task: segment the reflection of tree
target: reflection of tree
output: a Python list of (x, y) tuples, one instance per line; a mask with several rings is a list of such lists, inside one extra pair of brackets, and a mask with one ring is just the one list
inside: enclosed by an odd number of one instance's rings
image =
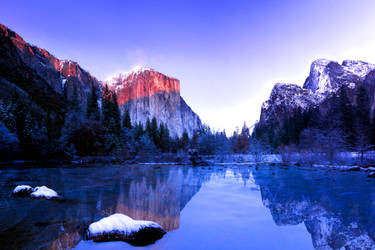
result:
[[(254, 174), (256, 182), (260, 187), (263, 203), (269, 209), (276, 224), (280, 226), (285, 225), (295, 225), (303, 222), (312, 237), (314, 247), (318, 249), (337, 248), (345, 247), (350, 249), (375, 248), (375, 231), (373, 227), (375, 211), (373, 204), (374, 200), (375, 189), (369, 185), (363, 184), (363, 176), (334, 173), (313, 172), (294, 169), (288, 169), (290, 170), (261, 168)], [(358, 185), (353, 185), (353, 183), (358, 183)], [(275, 171), (275, 175), (271, 174)]]
[[(118, 212), (126, 214), (136, 219), (152, 220), (160, 224), (167, 230), (173, 230), (179, 227), (180, 212), (189, 201), (199, 190), (203, 182), (209, 179), (210, 172), (194, 168), (180, 166), (135, 166), (129, 167), (101, 166), (97, 168), (61, 169), (50, 169), (18, 171), (17, 181), (31, 181), (33, 186), (42, 183), (57, 190), (64, 195), (65, 201), (51, 201), (20, 199), (13, 199), (9, 201), (9, 205), (0, 212), (0, 221), (6, 223), (0, 232), (0, 246), (11, 249), (37, 249), (41, 247), (49, 249), (74, 248), (82, 238), (85, 230), (90, 223), (110, 214)], [(15, 182), (10, 179), (9, 183)], [(5, 191), (10, 193), (11, 189)]]

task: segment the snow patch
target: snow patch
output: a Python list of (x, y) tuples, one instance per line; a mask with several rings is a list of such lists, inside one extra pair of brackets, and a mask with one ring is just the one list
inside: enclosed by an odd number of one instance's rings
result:
[(18, 185), (20, 186), (15, 187), (12, 193), (14, 194), (12, 195), (23, 196), (29, 196), (35, 198), (44, 198), (49, 199), (54, 198), (58, 198), (59, 196), (56, 191), (53, 190), (45, 186), (38, 186), (34, 188), (28, 185)]
[(63, 90), (64, 90), (67, 80), (68, 79), (63, 78), (61, 81), (61, 85)]
[(98, 221), (93, 223), (89, 225), (88, 232), (90, 237), (94, 237), (102, 234), (115, 233), (119, 233), (125, 235), (130, 235), (144, 228), (148, 227), (154, 228), (161, 229), (160, 225), (154, 222), (150, 221), (139, 220), (135, 220), (123, 214), (117, 213), (107, 217), (106, 217)]
[(375, 69), (375, 65), (366, 62), (353, 60), (344, 60), (342, 64), (343, 68), (347, 71), (351, 72), (351, 73), (356, 75), (362, 78), (366, 76), (369, 72)]
[(57, 198), (59, 195), (53, 190), (45, 186), (36, 186), (33, 191), (30, 195), (31, 197), (44, 198), (49, 199), (53, 198)]
[(33, 190), (33, 188), (31, 186), (27, 185), (20, 185), (16, 187), (15, 187), (13, 191), (13, 194), (15, 194), (23, 192), (30, 192), (30, 194)]

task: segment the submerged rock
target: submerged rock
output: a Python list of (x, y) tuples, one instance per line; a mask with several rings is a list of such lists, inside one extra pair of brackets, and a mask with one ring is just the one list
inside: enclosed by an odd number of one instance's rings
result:
[(117, 241), (124, 241), (137, 246), (144, 246), (152, 244), (161, 238), (166, 233), (159, 224), (151, 221), (135, 220), (123, 214), (117, 213), (90, 224), (87, 233), (88, 239), (91, 239), (96, 242)]
[(27, 197), (48, 199), (59, 198), (59, 196), (57, 192), (45, 186), (38, 186), (34, 188), (28, 185), (19, 185), (12, 191), (13, 196)]

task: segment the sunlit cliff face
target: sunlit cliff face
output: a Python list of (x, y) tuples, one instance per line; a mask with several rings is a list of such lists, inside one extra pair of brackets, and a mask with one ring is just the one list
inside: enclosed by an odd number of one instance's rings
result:
[(110, 88), (116, 92), (118, 99), (118, 104), (121, 105), (126, 103), (134, 99), (152, 96), (157, 93), (168, 92), (173, 92), (180, 93), (180, 84), (179, 80), (165, 75), (158, 72), (150, 68), (137, 66), (128, 72), (122, 73), (105, 82)]

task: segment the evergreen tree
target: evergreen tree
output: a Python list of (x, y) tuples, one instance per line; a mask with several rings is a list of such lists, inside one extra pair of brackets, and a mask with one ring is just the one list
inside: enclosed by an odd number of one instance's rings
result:
[(118, 105), (117, 97), (116, 93), (112, 93), (111, 96), (112, 97), (111, 100), (110, 105), (111, 103), (111, 118), (113, 118), (115, 127), (115, 133), (118, 134), (119, 134), (121, 127), (121, 117)]
[(153, 140), (154, 144), (158, 147), (160, 147), (159, 136), (158, 126), (157, 121), (155, 117), (153, 117), (151, 121), (150, 133), (149, 135), (152, 140)]
[(132, 128), (131, 120), (129, 110), (127, 109), (125, 109), (123, 120), (122, 127), (130, 129)]
[(184, 150), (188, 150), (187, 149), (189, 145), (189, 137), (187, 132), (185, 128), (185, 130), (183, 132), (181, 139), (179, 140), (180, 144), (179, 142), (179, 147)]
[(118, 109), (117, 97), (115, 93), (111, 93), (111, 92), (106, 84), (103, 91), (102, 105), (103, 120), (104, 127), (105, 126), (108, 130), (108, 132), (112, 134), (118, 135), (120, 134), (121, 124), (121, 120), (119, 108)]
[(168, 152), (170, 148), (170, 141), (169, 130), (167, 126), (162, 123), (161, 123), (159, 127), (159, 136), (158, 140), (159, 144), (159, 148), (164, 152)]
[(111, 97), (108, 85), (105, 85), (103, 90), (102, 101), (102, 109), (103, 123), (105, 127), (108, 127), (111, 115)]

